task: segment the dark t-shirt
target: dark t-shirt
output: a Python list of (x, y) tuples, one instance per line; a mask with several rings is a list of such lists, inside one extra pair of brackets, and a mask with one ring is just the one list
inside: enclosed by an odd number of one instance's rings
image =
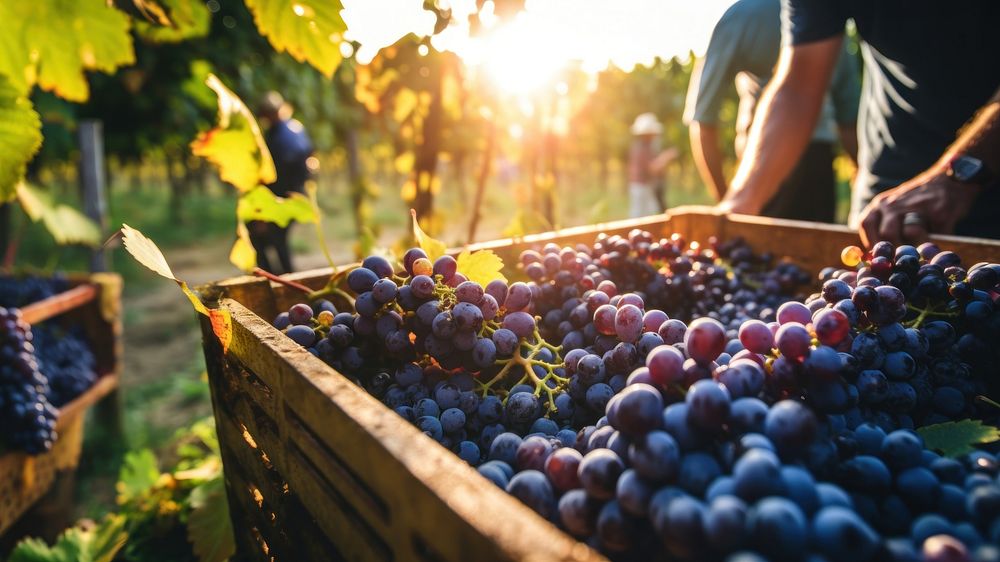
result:
[(293, 119), (278, 121), (266, 131), (265, 141), (274, 162), (277, 178), (275, 182), (268, 186), (277, 196), (285, 197), (291, 192), (303, 192), (305, 182), (309, 179), (310, 173), (306, 161), (313, 151), (313, 147), (310, 139), (301, 123)]
[(878, 192), (890, 188), (918, 174), (933, 164), (956, 138), (959, 130), (991, 97), (1000, 85), (1000, 1), (990, 0), (782, 0), (782, 20), (784, 41), (796, 45), (839, 36), (847, 19), (853, 19), (862, 42), (865, 73), (859, 119), (859, 171), (852, 208), (852, 217)]

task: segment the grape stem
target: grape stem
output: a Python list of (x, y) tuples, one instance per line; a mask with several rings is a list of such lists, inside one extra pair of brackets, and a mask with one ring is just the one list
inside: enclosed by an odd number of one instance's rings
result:
[(293, 288), (306, 294), (310, 294), (313, 292), (310, 288), (296, 282), (288, 280), (262, 269), (259, 267), (254, 267), (253, 274), (257, 276), (263, 277), (277, 283)]
[[(523, 356), (520, 348), (510, 359), (497, 361), (497, 364), (502, 364), (503, 368), (486, 383), (480, 383), (484, 398), (493, 384), (504, 379), (515, 366), (520, 366), (525, 373), (515, 385), (531, 381), (535, 388), (534, 395), (538, 397), (545, 391), (548, 404), (548, 411), (555, 411), (554, 395), (564, 389), (570, 379), (554, 374), (554, 370), (562, 366), (559, 348), (551, 345), (543, 339), (536, 328), (532, 339), (534, 343), (529, 343), (526, 339), (522, 339), (519, 345), (528, 353)], [(547, 349), (553, 352), (560, 361), (556, 363), (550, 363), (534, 358), (543, 349)], [(535, 365), (541, 367), (547, 372), (542, 378), (534, 372)], [(550, 388), (547, 383), (550, 379), (556, 382), (555, 388)]]
[(927, 318), (928, 316), (951, 317), (958, 317), (960, 313), (954, 312), (946, 312), (938, 311), (936, 305), (933, 305), (927, 308), (922, 308), (916, 307), (908, 303), (907, 308), (912, 311), (919, 312), (918, 317), (905, 325), (909, 328), (919, 328)]

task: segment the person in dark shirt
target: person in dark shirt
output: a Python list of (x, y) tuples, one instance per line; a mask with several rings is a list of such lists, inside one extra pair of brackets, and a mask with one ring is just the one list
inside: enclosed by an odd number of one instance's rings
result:
[(844, 23), (852, 18), (858, 31), (866, 73), (859, 116), (859, 167), (852, 201), (851, 224), (859, 228), (864, 242), (914, 240), (932, 232), (1000, 238), (1000, 55), (1000, 36), (995, 31), (1000, 22), (1000, 3), (976, 0), (956, 0), (945, 3), (927, 0), (782, 0), (783, 45), (776, 74), (765, 94), (744, 155), (727, 197), (719, 206), (725, 211), (757, 214), (791, 168), (807, 142), (840, 50)]
[[(275, 165), (276, 180), (267, 187), (278, 197), (287, 197), (292, 193), (304, 193), (306, 181), (310, 179), (311, 173), (308, 161), (313, 152), (312, 143), (302, 124), (291, 117), (291, 110), (278, 92), (268, 92), (258, 107), (258, 115), (264, 134), (265, 141)], [(291, 226), (281, 227), (273, 223), (252, 220), (248, 225), (251, 242), (257, 252), (258, 265), (271, 273), (281, 274), (293, 271), (288, 238), (288, 233)], [(280, 269), (274, 269), (268, 253), (272, 248), (276, 254)]]

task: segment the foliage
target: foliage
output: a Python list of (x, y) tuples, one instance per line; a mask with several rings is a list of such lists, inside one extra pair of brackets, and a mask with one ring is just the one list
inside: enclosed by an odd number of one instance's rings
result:
[(463, 274), (469, 280), (478, 283), (484, 287), (494, 280), (508, 281), (502, 273), (504, 263), (492, 250), (482, 250), (472, 253), (466, 249), (461, 252), (457, 259), (457, 271)]
[(8, 76), (22, 95), (27, 94), (36, 82), (42, 89), (52, 91), (66, 99), (76, 101), (85, 101), (90, 93), (84, 71), (95, 70), (110, 73), (119, 67), (134, 62), (129, 18), (102, 0), (79, 0), (68, 2), (61, 0), (34, 0), (30, 2), (3, 2), (0, 9), (0, 73)]
[(205, 158), (217, 167), (222, 180), (233, 185), (242, 192), (247, 192), (262, 183), (267, 184), (275, 181), (276, 177), (274, 165), (255, 118), (243, 102), (214, 75), (209, 75), (206, 85), (214, 91), (218, 97), (218, 125), (206, 132), (200, 134), (191, 144), (193, 154)]
[(262, 35), (266, 36), (277, 51), (288, 52), (296, 61), (309, 63), (328, 77), (332, 76), (341, 60), (340, 45), (346, 26), (340, 14), (343, 7), (339, 0), (247, 0), (247, 5), (253, 13), (256, 24)]
[(136, 33), (144, 39), (157, 43), (175, 43), (194, 38), (204, 37), (209, 33), (211, 20), (211, 13), (204, 3), (185, 0), (161, 0), (166, 11), (163, 15), (164, 20), (158, 17), (155, 23), (137, 19), (135, 23)]
[(14, 198), (17, 185), (25, 175), (26, 163), (41, 145), (40, 119), (29, 101), (16, 90), (7, 76), (0, 75), (0, 204)]
[(125, 531), (126, 521), (124, 516), (109, 514), (99, 524), (79, 525), (68, 529), (60, 535), (53, 546), (49, 547), (44, 541), (34, 538), (24, 540), (18, 544), (8, 558), (8, 562), (111, 562), (124, 545), (128, 536)]
[(54, 202), (49, 194), (37, 190), (23, 182), (18, 184), (16, 192), (18, 200), (28, 217), (34, 222), (42, 222), (55, 241), (59, 244), (78, 243), (93, 247), (99, 246), (102, 242), (99, 228), (93, 221), (75, 209), (67, 205)]
[(947, 422), (921, 427), (916, 430), (923, 440), (926, 448), (938, 451), (945, 456), (952, 457), (958, 457), (974, 451), (974, 445), (994, 442), (1000, 440), (1000, 429), (983, 424), (981, 420), (967, 420)]
[(301, 194), (292, 192), (287, 198), (278, 197), (266, 187), (258, 186), (245, 194), (239, 199), (237, 209), (237, 217), (241, 222), (258, 221), (268, 221), (284, 227), (293, 221), (311, 223), (317, 221), (317, 214), (310, 201)]
[(420, 226), (417, 216), (416, 211), (411, 209), (413, 236), (416, 244), (427, 253), (430, 260), (435, 260), (446, 253), (447, 247), (444, 243), (427, 235)]

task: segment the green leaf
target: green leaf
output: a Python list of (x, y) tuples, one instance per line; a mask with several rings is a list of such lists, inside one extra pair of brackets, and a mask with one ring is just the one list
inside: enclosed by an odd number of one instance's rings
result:
[(15, 548), (7, 562), (112, 562), (116, 554), (124, 545), (128, 537), (124, 529), (126, 521), (124, 516), (109, 514), (96, 526), (90, 528), (74, 527), (66, 530), (51, 548), (43, 540), (32, 538), (23, 540)]
[(976, 444), (990, 443), (1000, 440), (1000, 430), (995, 427), (985, 425), (979, 420), (966, 419), (961, 421), (941, 423), (922, 427), (915, 430), (923, 439), (926, 448), (940, 452), (944, 456), (957, 457), (973, 451)]
[(286, 51), (298, 62), (307, 62), (328, 77), (332, 76), (342, 59), (340, 45), (346, 25), (340, 13), (343, 8), (341, 0), (246, 0), (246, 4), (253, 14), (256, 25), (261, 34), (267, 37), (273, 47), (279, 52)]
[(35, 222), (41, 221), (59, 245), (72, 244), (82, 244), (95, 247), (101, 244), (101, 235), (100, 228), (88, 217), (68, 205), (55, 203), (49, 195), (33, 188), (22, 182), (17, 188), (17, 196), (22, 207), (31, 220)]
[(189, 497), (191, 511), (188, 517), (187, 535), (200, 562), (224, 562), (236, 552), (223, 477), (221, 475), (194, 488)]
[(413, 233), (414, 238), (418, 246), (425, 251), (432, 262), (446, 253), (447, 247), (444, 243), (433, 238), (426, 234), (421, 228), (418, 221), (415, 210), (411, 209), (411, 213)]
[(313, 206), (307, 197), (298, 193), (292, 193), (286, 198), (278, 197), (269, 188), (262, 186), (258, 186), (240, 197), (237, 206), (237, 217), (240, 222), (261, 221), (274, 223), (281, 227), (286, 227), (292, 221), (304, 223), (314, 223), (317, 219), (317, 215)]
[(463, 274), (471, 281), (478, 283), (484, 287), (492, 281), (497, 280), (507, 281), (506, 277), (501, 273), (504, 265), (502, 259), (491, 250), (481, 250), (474, 253), (464, 250), (457, 259), (457, 271)]
[(156, 458), (152, 451), (148, 449), (128, 452), (125, 456), (116, 487), (118, 495), (117, 499), (119, 504), (124, 504), (146, 492), (155, 485), (160, 476)]
[(0, 72), (10, 77), (15, 87), (25, 96), (35, 84), (70, 101), (82, 102), (87, 100), (89, 93), (85, 72), (91, 70), (111, 73), (120, 66), (131, 64), (135, 60), (128, 17), (114, 8), (105, 0), (32, 0), (0, 2)]
[(169, 15), (167, 23), (158, 25), (140, 20), (136, 20), (136, 32), (141, 37), (155, 43), (175, 43), (190, 39), (207, 36), (210, 30), (211, 14), (204, 2), (197, 2), (189, 0), (160, 0)]
[(210, 74), (205, 83), (216, 93), (218, 100), (218, 123), (216, 127), (199, 135), (191, 144), (192, 152), (197, 156), (204, 157), (217, 167), (221, 178), (243, 192), (249, 191), (261, 184), (269, 184), (275, 181), (276, 173), (272, 159), (255, 118), (243, 102), (215, 76)]
[(42, 145), (41, 121), (39, 116), (28, 99), (20, 95), (7, 77), (0, 75), (0, 203), (9, 201), (15, 197), (17, 185), (23, 180), (27, 164)]

